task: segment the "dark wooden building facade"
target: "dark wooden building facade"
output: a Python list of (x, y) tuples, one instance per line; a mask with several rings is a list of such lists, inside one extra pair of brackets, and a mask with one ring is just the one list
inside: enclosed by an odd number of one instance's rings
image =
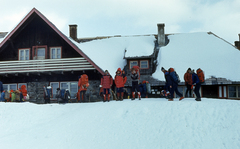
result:
[(3, 82), (5, 90), (18, 89), (23, 84), (27, 86), (28, 92), (31, 100), (35, 102), (42, 103), (43, 101), (43, 86), (47, 86), (52, 85), (54, 94), (58, 87), (62, 89), (69, 89), (71, 93), (71, 97), (75, 98), (78, 88), (77, 84), (79, 76), (84, 73), (88, 75), (91, 86), (89, 90), (94, 95), (96, 95), (95, 99), (91, 99), (92, 97), (88, 97), (89, 100), (97, 100), (98, 91), (94, 88), (100, 84), (99, 80), (104, 72), (78, 48), (71, 39), (67, 37), (62, 33), (44, 16), (36, 9), (34, 7), (27, 15), (11, 32), (6, 35), (0, 45), (0, 73), (1, 81)]

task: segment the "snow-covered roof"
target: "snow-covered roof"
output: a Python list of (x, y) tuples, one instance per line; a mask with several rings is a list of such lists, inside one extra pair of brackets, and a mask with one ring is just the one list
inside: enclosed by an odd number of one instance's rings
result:
[(134, 57), (149, 56), (153, 53), (155, 44), (154, 42), (156, 39), (154, 35), (151, 35), (147, 36), (131, 36), (115, 37), (103, 39), (95, 40), (89, 42), (81, 43), (79, 44), (75, 42), (82, 51), (102, 69), (104, 70), (108, 70), (112, 76), (115, 76), (115, 71), (119, 68), (123, 69), (124, 67), (127, 63), (124, 57)]
[(195, 33), (177, 34), (169, 35), (168, 37), (170, 41), (168, 45), (160, 49), (158, 57), (158, 66), (156, 71), (152, 76), (161, 80), (165, 80), (162, 72), (161, 71), (161, 67), (167, 69), (171, 67), (175, 68), (175, 69), (179, 76), (182, 82), (184, 74), (189, 67), (196, 70), (200, 68), (204, 70), (205, 76), (206, 78), (210, 78), (212, 76), (219, 78), (225, 78), (234, 81), (240, 81), (240, 60), (239, 62), (240, 55), (240, 51), (230, 44), (211, 33), (202, 32), (204, 33)]

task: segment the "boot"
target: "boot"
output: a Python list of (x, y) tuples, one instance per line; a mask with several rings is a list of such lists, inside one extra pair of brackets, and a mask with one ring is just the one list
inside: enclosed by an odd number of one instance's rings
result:
[(194, 100), (198, 101), (201, 101), (201, 98), (197, 98)]
[(108, 94), (108, 103), (110, 100), (110, 94)]
[(139, 100), (141, 100), (141, 93), (139, 91), (138, 94)]
[(182, 97), (178, 100), (180, 101), (185, 97)]
[(102, 102), (106, 102), (106, 95), (104, 93), (103, 98), (104, 96), (104, 101)]
[(123, 99), (124, 93), (122, 91), (121, 95), (121, 99), (119, 100), (123, 101)]
[(117, 93), (117, 100), (116, 98), (117, 101), (120, 100), (120, 93)]
[(173, 101), (173, 99), (168, 99), (168, 101)]
[(135, 100), (135, 92), (132, 92), (132, 100)]

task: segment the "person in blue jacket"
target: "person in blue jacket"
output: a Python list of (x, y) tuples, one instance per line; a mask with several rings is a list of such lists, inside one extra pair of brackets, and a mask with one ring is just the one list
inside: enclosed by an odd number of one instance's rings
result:
[(171, 79), (170, 83), (171, 81), (170, 85), (170, 89), (171, 99), (170, 97), (169, 101), (173, 101), (174, 93), (175, 92), (179, 97), (180, 95), (179, 101), (180, 101), (184, 98), (182, 94), (178, 91), (178, 82), (176, 81), (178, 77), (177, 78), (176, 73), (174, 69), (173, 68), (169, 68), (169, 69), (168, 73), (169, 71), (170, 81)]
[(0, 101), (4, 102), (5, 100), (5, 91), (3, 90), (1, 94), (1, 96)]
[(192, 74), (192, 82), (193, 80), (192, 84), (195, 85), (194, 93), (196, 94), (197, 98), (194, 100), (198, 101), (201, 101), (200, 93), (199, 92), (201, 85), (201, 84), (197, 75), (194, 71), (193, 69)]

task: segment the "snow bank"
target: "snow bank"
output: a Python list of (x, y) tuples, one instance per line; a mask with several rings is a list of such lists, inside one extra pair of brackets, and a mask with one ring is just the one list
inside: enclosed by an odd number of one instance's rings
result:
[(201, 102), (197, 102), (191, 98), (182, 100), (181, 102), (176, 99), (172, 102), (168, 102), (167, 100), (162, 98), (158, 99), (149, 98), (138, 101), (125, 100), (121, 102), (113, 101), (106, 103), (99, 102), (93, 103), (69, 104), (62, 105), (56, 104), (39, 105), (28, 103), (0, 103), (0, 148), (17, 149), (34, 148), (34, 149), (51, 148), (65, 149), (67, 148), (76, 149), (80, 148), (89, 149), (95, 148), (114, 149), (123, 148), (140, 149), (145, 148), (149, 149), (164, 148), (176, 148), (181, 149), (192, 148), (196, 149), (211, 148), (223, 149), (228, 148), (240, 148), (240, 116), (239, 101), (208, 99), (203, 98)]
[(184, 79), (182, 78), (189, 67), (196, 70), (201, 67), (204, 71), (206, 78), (213, 76), (221, 78), (226, 78), (233, 81), (240, 81), (240, 73), (240, 60), (239, 62), (240, 55), (240, 51), (230, 44), (212, 34), (204, 33), (189, 33), (185, 34), (179, 34), (169, 35), (168, 37), (170, 41), (168, 45), (161, 48), (158, 57), (158, 62), (159, 64), (157, 70), (152, 76), (161, 80), (165, 80), (162, 72), (161, 71), (161, 67), (167, 69), (171, 67), (175, 68), (182, 82)]

